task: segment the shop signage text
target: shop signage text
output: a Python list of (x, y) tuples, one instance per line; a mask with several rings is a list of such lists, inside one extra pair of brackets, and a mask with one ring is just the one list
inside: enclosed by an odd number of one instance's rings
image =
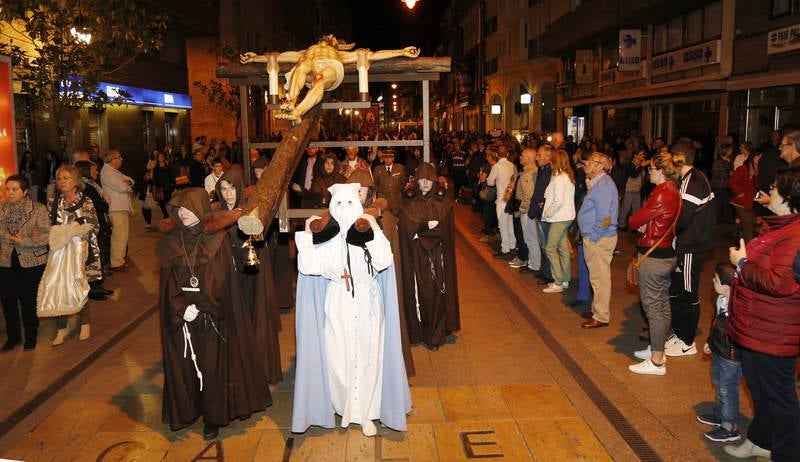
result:
[(708, 42), (652, 57), (651, 72), (652, 75), (658, 75), (704, 66), (719, 63), (720, 55), (720, 39)]
[(768, 37), (767, 50), (767, 54), (773, 54), (798, 49), (800, 48), (800, 24), (790, 26), (769, 32)]
[(619, 31), (619, 40), (618, 67), (619, 71), (639, 71), (641, 63), (641, 29), (623, 29)]

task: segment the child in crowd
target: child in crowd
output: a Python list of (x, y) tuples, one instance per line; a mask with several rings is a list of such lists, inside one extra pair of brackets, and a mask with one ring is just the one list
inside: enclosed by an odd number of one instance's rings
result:
[(736, 421), (739, 415), (739, 386), (742, 373), (739, 350), (729, 339), (725, 331), (729, 321), (728, 310), (728, 305), (730, 298), (731, 281), (735, 273), (735, 267), (726, 261), (717, 264), (713, 281), (714, 288), (717, 294), (716, 307), (716, 315), (711, 327), (711, 332), (704, 346), (704, 354), (711, 354), (712, 372), (712, 379), (716, 389), (716, 401), (713, 413), (698, 415), (697, 419), (702, 423), (716, 427), (703, 435), (710, 440), (717, 442), (727, 442), (739, 440), (741, 436), (737, 428)]

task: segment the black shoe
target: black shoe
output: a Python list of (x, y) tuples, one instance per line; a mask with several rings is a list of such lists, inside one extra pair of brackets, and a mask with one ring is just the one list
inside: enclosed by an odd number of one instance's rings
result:
[(587, 302), (585, 301), (578, 300), (576, 299), (570, 300), (572, 301), (567, 302), (567, 306), (574, 307), (576, 307), (584, 305)]
[(100, 286), (97, 290), (97, 292), (104, 295), (109, 296), (114, 294), (114, 291), (112, 290), (107, 289), (104, 287)]
[(107, 299), (107, 297), (104, 293), (96, 291), (90, 291), (88, 295), (91, 300), (99, 301), (103, 301)]
[(219, 435), (219, 427), (214, 425), (205, 424), (203, 430), (203, 438), (208, 441), (208, 440), (212, 440), (216, 439)]
[(437, 352), (440, 347), (437, 345), (426, 345), (427, 349), (432, 352)]
[(494, 257), (503, 260), (510, 260), (514, 258), (514, 254), (513, 253), (509, 251), (510, 252), (498, 252), (493, 254)]
[(25, 340), (23, 350), (26, 351), (30, 351), (35, 349), (37, 344), (37, 340), (35, 339), (31, 339), (33, 340)]
[(5, 352), (10, 351), (17, 347), (21, 342), (19, 339), (15, 340), (8, 339), (5, 344), (0, 348), (0, 352), (1, 351)]

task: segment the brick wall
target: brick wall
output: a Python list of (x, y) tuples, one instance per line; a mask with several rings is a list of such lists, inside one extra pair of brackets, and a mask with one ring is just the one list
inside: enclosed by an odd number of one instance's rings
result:
[(235, 131), (235, 119), (228, 113), (220, 109), (209, 101), (207, 97), (194, 86), (192, 82), (215, 80), (215, 70), (217, 63), (216, 49), (216, 38), (187, 38), (186, 44), (188, 85), (189, 93), (192, 98), (192, 108), (190, 122), (192, 141), (196, 137), (202, 135), (219, 140), (223, 139), (230, 143), (238, 137)]

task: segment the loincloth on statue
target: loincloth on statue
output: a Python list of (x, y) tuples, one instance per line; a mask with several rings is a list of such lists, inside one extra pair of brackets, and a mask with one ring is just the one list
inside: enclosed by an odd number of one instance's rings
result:
[[(334, 69), (336, 73), (336, 81), (325, 87), (325, 91), (331, 91), (337, 88), (343, 81), (345, 73), (343, 64), (339, 61), (335, 59), (325, 58), (315, 59), (313, 63), (314, 67), (316, 73), (321, 73), (325, 67), (330, 67)], [(284, 86), (287, 92), (293, 75), (296, 70), (296, 65), (286, 75), (286, 83)], [(314, 79), (314, 75), (310, 72), (306, 79), (306, 85), (309, 89), (313, 85)]]

